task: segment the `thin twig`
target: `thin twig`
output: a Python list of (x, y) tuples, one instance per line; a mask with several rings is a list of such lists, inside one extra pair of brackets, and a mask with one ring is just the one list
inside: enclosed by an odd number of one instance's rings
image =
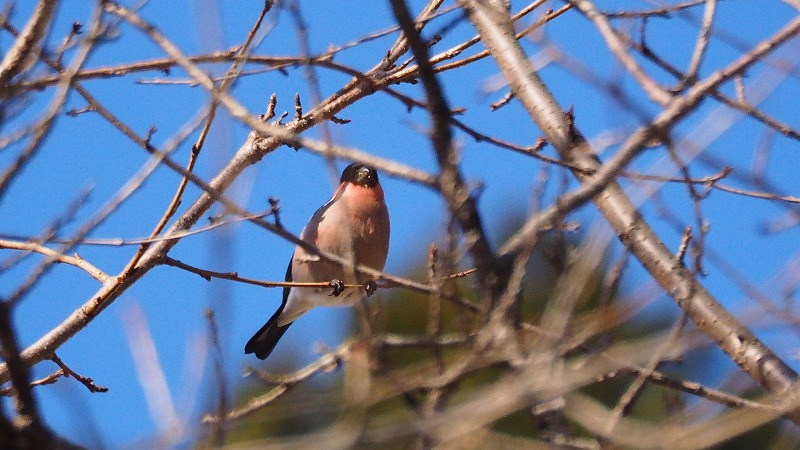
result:
[(11, 249), (39, 253), (55, 261), (71, 265), (76, 267), (82, 270), (103, 284), (108, 281), (110, 277), (101, 270), (97, 268), (76, 254), (73, 256), (67, 256), (57, 251), (33, 242), (20, 242), (0, 239), (0, 248)]
[(280, 376), (270, 375), (250, 368), (248, 372), (254, 374), (267, 383), (275, 386), (264, 394), (251, 399), (244, 407), (228, 411), (224, 418), (217, 415), (205, 415), (202, 419), (203, 423), (211, 424), (223, 421), (232, 421), (240, 419), (263, 408), (298, 384), (310, 378), (317, 373), (330, 371), (337, 367), (349, 352), (351, 343), (347, 342), (334, 351), (326, 354), (314, 362), (290, 374)]
[(68, 366), (54, 353), (50, 359), (56, 364), (57, 364), (66, 377), (73, 377), (87, 388), (91, 393), (103, 393), (109, 391), (109, 388), (96, 385), (92, 378), (82, 376), (73, 370)]
[[(32, 381), (29, 385), (32, 387), (54, 384), (62, 377), (66, 376), (65, 372), (60, 369), (40, 379)], [(0, 395), (8, 397), (14, 395), (15, 390), (11, 387), (0, 389)]]
[(223, 446), (225, 442), (227, 434), (227, 423), (225, 419), (228, 410), (227, 385), (223, 361), (223, 357), (217, 324), (214, 311), (210, 309), (206, 311), (206, 318), (208, 322), (211, 347), (214, 353), (214, 365), (215, 389), (217, 392), (217, 397), (215, 411), (216, 416), (222, 419), (214, 423), (211, 435), (211, 440), (215, 446)]

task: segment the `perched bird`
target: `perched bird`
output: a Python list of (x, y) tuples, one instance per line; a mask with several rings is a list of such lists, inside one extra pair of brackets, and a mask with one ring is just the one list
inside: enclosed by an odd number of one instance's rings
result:
[[(384, 194), (375, 169), (355, 162), (344, 169), (338, 187), (330, 200), (315, 212), (300, 235), (300, 239), (322, 250), (377, 270), (383, 269), (388, 253), (390, 230), (389, 214), (384, 199)], [(265, 359), (273, 350), (279, 340), (294, 321), (313, 307), (322, 305), (349, 306), (375, 291), (375, 283), (367, 276), (355, 273), (353, 269), (336, 262), (326, 260), (297, 245), (287, 268), (285, 280), (297, 282), (331, 282), (331, 287), (323, 288), (297, 287), (284, 287), (282, 304), (267, 322), (245, 345), (245, 354), (254, 353), (259, 359)], [(360, 284), (366, 288), (344, 288), (344, 284)]]

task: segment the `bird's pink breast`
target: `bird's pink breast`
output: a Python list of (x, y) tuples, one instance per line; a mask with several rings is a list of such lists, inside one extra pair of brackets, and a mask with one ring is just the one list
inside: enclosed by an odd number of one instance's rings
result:
[(367, 206), (372, 203), (382, 204), (384, 201), (384, 193), (380, 184), (370, 188), (348, 183), (344, 187), (345, 190), (344, 195), (357, 204)]

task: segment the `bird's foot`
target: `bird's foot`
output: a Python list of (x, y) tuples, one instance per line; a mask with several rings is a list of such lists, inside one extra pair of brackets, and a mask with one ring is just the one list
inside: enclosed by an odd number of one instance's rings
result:
[(338, 297), (345, 290), (345, 286), (343, 282), (341, 280), (337, 279), (333, 279), (330, 283), (330, 287), (332, 288), (332, 292), (327, 295), (329, 296)]
[(368, 280), (364, 285), (364, 286), (367, 296), (370, 296), (375, 293), (378, 287), (375, 281), (373, 280)]

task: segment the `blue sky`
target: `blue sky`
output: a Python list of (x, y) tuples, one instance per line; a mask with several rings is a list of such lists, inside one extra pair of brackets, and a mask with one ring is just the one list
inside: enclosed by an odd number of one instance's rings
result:
[[(229, 384), (237, 385), (243, 365), (260, 363), (242, 353), (244, 343), (278, 305), (280, 292), (221, 281), (209, 282), (171, 267), (155, 268), (57, 353), (75, 371), (110, 389), (109, 393), (91, 394), (71, 378), (35, 390), (48, 424), (68, 438), (92, 447), (138, 445), (158, 432), (140, 384), (127, 331), (138, 307), (145, 319), (179, 417), (188, 417), (191, 429), (207, 406), (204, 396), (211, 370), (196, 378), (194, 368), (208, 366), (206, 308), (216, 308)], [(74, 118), (61, 115), (49, 139), (0, 204), (0, 233), (30, 236), (38, 233), (88, 186), (92, 189), (89, 200), (63, 235), (68, 236), (136, 173), (148, 156), (95, 114), (83, 114)], [(708, 245), (743, 272), (747, 280), (771, 295), (779, 295), (783, 285), (773, 279), (796, 257), (797, 227), (775, 235), (758, 234), (758, 227), (787, 213), (780, 204), (713, 191), (702, 207), (711, 224)], [(229, 194), (252, 211), (267, 209), (267, 197), (279, 197), (283, 224), (297, 234), (313, 211), (328, 199), (334, 186), (324, 160), (307, 150), (296, 151), (281, 147), (245, 172)], [(199, 87), (141, 84), (137, 81), (186, 80), (184, 72), (174, 68), (168, 77), (159, 72), (139, 73), (116, 79), (86, 81), (83, 86), (141, 135), (155, 125), (154, 145), (164, 146), (208, 100)], [(429, 123), (424, 111), (407, 112), (402, 104), (379, 92), (347, 108), (339, 117), (353, 121), (345, 126), (329, 124), (334, 141), (435, 173), (435, 159), (423, 132)], [(140, 13), (187, 54), (227, 49), (242, 42), (260, 9), (261, 1), (219, 2), (152, 1)], [(267, 280), (281, 280), (293, 246), (248, 223), (183, 239), (169, 255), (190, 264)], [(466, 179), (484, 185), (478, 201), (487, 229), (498, 230), (506, 215), (527, 212), (540, 162), (458, 135)], [(429, 190), (384, 175), (382, 179), (392, 219), (392, 241), (386, 271), (399, 275), (423, 257), (429, 243), (441, 237), (445, 218), (443, 201)], [(517, 102), (490, 114), (488, 106), (507, 91), (487, 93), (484, 88), (499, 73), (488, 58), (471, 67), (440, 75), (451, 105), (468, 108), (462, 119), (477, 129), (522, 145), (531, 145), (540, 134)], [(56, 267), (20, 305), (15, 316), (21, 343), (29, 345), (71, 313), (99, 288), (96, 282), (73, 267)], [(620, 106), (554, 63), (540, 72), (563, 107), (574, 106), (578, 128), (590, 139), (630, 131), (640, 122), (626, 106)], [(362, 1), (302, 2), (314, 53), (393, 24), (386, 2)], [(609, 83), (623, 77), (622, 87), (651, 115), (658, 111), (616, 64), (590, 23), (573, 11), (546, 27), (546, 37)], [(180, 178), (164, 166), (91, 236), (99, 238), (134, 238), (146, 236), (163, 213)], [(770, 35), (796, 14), (788, 5), (776, 1), (754, 2), (720, 1), (717, 29), (751, 44)], [(315, 358), (314, 342), (335, 347), (341, 340), (347, 310), (319, 309), (302, 318), (279, 345), (275, 358), (298, 366)], [(278, 111), (292, 111), (296, 91), (308, 106), (312, 99), (302, 69), (289, 69), (285, 75), (272, 71), (242, 78), (233, 89), (234, 96), (254, 113), (263, 112), (270, 94), (278, 93)], [(738, 120), (704, 146), (708, 152), (746, 170), (765, 135), (764, 127), (747, 118)], [(95, 67), (163, 57), (163, 52), (134, 28), (122, 24), (118, 37), (96, 49), (86, 66)], [(197, 173), (207, 179), (232, 156), (249, 131), (224, 113), (215, 123), (197, 166)], [(684, 68), (696, 37), (697, 27), (678, 19), (650, 21), (648, 43), (674, 64)], [(787, 194), (797, 194), (798, 143), (776, 134), (768, 164), (769, 179)], [(271, 29), (255, 52), (264, 55), (297, 55), (297, 35), (286, 11), (266, 19)], [(800, 82), (789, 76), (762, 105), (762, 109), (800, 129), (796, 106)], [(753, 303), (718, 269), (709, 263), (704, 284), (736, 313), (751, 314)], [(80, 246), (77, 253), (111, 275), (120, 272), (136, 247)], [(337, 54), (336, 61), (364, 70), (378, 62), (396, 36), (391, 35)], [(88, 23), (93, 2), (63, 2), (49, 44), (55, 45), (75, 20)], [(702, 120), (722, 117), (718, 105), (708, 102), (678, 127), (678, 134), (702, 140), (713, 132)], [(665, 185), (661, 199), (687, 223), (693, 223), (691, 203), (682, 184)], [(798, 337), (766, 321), (761, 335), (792, 363)], [(701, 77), (741, 55), (731, 44), (713, 39)], [(641, 209), (670, 248), (677, 248), (681, 234), (659, 216), (652, 202)], [(8, 295), (37, 262), (33, 257), (0, 275), (0, 295)], [(658, 149), (637, 158), (635, 170), (675, 172)], [(53, 93), (49, 90), (35, 95), (27, 113), (0, 130), (4, 132), (41, 113)], [(349, 81), (345, 75), (319, 70), (321, 89), (325, 97)], [(463, 23), (434, 50), (443, 49), (475, 33)], [(603, 7), (647, 9), (647, 1), (597, 2)], [(647, 279), (635, 262), (626, 276), (626, 285), (635, 286)], [(185, 162), (196, 133), (174, 153), (176, 161)], [(54, 371), (56, 365), (44, 361), (33, 370), (38, 378)], [(692, 175), (702, 177), (717, 171), (693, 161)], [(0, 150), (0, 161), (4, 168), (20, 149)], [(400, 85), (398, 89), (421, 100), (420, 86)], [(18, 6), (14, 24), (24, 23), (30, 4)], [(199, 189), (188, 187), (181, 210), (198, 197)], [(588, 224), (596, 217), (590, 205), (576, 214)], [(745, 84), (758, 82), (763, 65), (747, 74)], [(779, 51), (777, 55), (795, 65), (800, 54)], [(71, 95), (65, 109), (85, 106), (77, 95)], [(530, 56), (541, 57), (537, 43), (525, 42)], [(554, 172), (549, 198), (555, 193), (561, 172)], [(225, 65), (205, 67), (214, 74), (224, 73)], [(6, 33), (0, 45), (4, 51), (11, 41)], [(654, 69), (655, 79), (673, 81)], [(320, 138), (319, 130), (311, 130), (307, 136)]]

